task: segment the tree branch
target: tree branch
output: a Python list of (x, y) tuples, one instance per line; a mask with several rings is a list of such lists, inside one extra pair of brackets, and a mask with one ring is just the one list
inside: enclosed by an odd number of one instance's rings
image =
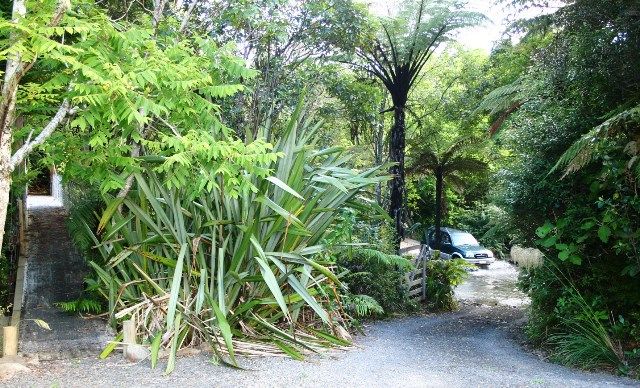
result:
[(182, 19), (180, 27), (178, 33), (180, 34), (184, 33), (184, 31), (186, 28), (189, 20), (198, 2), (198, 0), (193, 0)]
[[(0, 100), (0, 141), (2, 138), (2, 132), (12, 124), (10, 121), (14, 113), (15, 107), (16, 93), (20, 82), (23, 77), (33, 66), (37, 60), (37, 56), (31, 62), (27, 63), (22, 61), (19, 55), (13, 59), (10, 58), (7, 62), (4, 82), (2, 84), (2, 100)], [(64, 15), (69, 9), (71, 5), (69, 0), (60, 0), (52, 17), (48, 25), (50, 27), (54, 27), (58, 25)], [(20, 4), (14, 3), (14, 23), (18, 23), (20, 18), (23, 18), (26, 13), (26, 7), (24, 3)]]
[(12, 172), (18, 165), (22, 163), (28, 154), (36, 147), (42, 144), (46, 141), (62, 122), (67, 115), (75, 113), (75, 109), (71, 109), (69, 102), (66, 98), (60, 106), (56, 114), (55, 115), (44, 128), (40, 134), (32, 141), (27, 142), (16, 151), (11, 158), (9, 168)]

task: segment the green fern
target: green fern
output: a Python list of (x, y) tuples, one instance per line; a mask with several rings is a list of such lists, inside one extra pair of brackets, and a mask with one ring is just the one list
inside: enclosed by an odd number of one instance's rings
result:
[(372, 297), (368, 295), (346, 295), (345, 298), (345, 303), (347, 310), (353, 314), (357, 317), (364, 317), (380, 315), (384, 315), (384, 310), (376, 300)]
[[(96, 194), (91, 192), (88, 194), (80, 194), (80, 198), (72, 198), (73, 205), (67, 220), (67, 227), (74, 244), (86, 259), (93, 259), (92, 254), (92, 247), (96, 244), (86, 231), (87, 229), (96, 230), (98, 223), (98, 218), (97, 213), (100, 213), (103, 207), (101, 198)], [(73, 187), (74, 192), (80, 189)]]
[(381, 252), (377, 250), (364, 248), (362, 249), (357, 249), (353, 254), (365, 263), (372, 264), (376, 264), (391, 267), (396, 267), (401, 270), (406, 271), (413, 269), (411, 261), (403, 257), (396, 255), (392, 255)]
[(63, 311), (69, 313), (86, 313), (97, 314), (105, 310), (100, 302), (94, 299), (84, 298), (80, 298), (75, 300), (64, 302), (58, 302), (54, 304)]
[(521, 100), (521, 94), (523, 90), (523, 80), (520, 78), (509, 84), (497, 88), (487, 94), (475, 111), (489, 111), (491, 115), (506, 111), (512, 106)]
[[(549, 173), (550, 175), (560, 169), (564, 169), (562, 177), (578, 171), (590, 163), (597, 157), (599, 146), (606, 140), (610, 139), (622, 129), (626, 129), (632, 124), (636, 124), (640, 123), (640, 104), (638, 106), (628, 109), (616, 114), (591, 130), (582, 136), (567, 149), (559, 159)], [(631, 157), (628, 167), (634, 172), (637, 177), (640, 177), (640, 163), (636, 163), (638, 154), (637, 141), (630, 141), (625, 148), (625, 152)]]

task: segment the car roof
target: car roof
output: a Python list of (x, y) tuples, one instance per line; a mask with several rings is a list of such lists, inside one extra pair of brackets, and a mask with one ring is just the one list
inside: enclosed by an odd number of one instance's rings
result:
[[(441, 231), (446, 232), (450, 234), (456, 234), (458, 233), (471, 234), (468, 232), (456, 229), (449, 227), (441, 227)], [(429, 229), (431, 230), (429, 231), (433, 231), (436, 229), (433, 227)]]

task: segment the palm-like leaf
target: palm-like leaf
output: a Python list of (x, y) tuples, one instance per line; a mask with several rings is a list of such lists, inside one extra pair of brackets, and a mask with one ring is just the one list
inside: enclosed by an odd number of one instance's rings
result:
[(488, 164), (484, 161), (475, 157), (458, 156), (451, 159), (445, 164), (443, 166), (443, 172), (446, 177), (454, 173), (460, 172), (461, 173), (477, 173), (485, 171), (488, 169)]
[(440, 159), (435, 150), (428, 148), (424, 148), (416, 152), (416, 155), (411, 158), (408, 164), (407, 170), (407, 174), (419, 174), (427, 172), (433, 173), (440, 164)]
[(387, 166), (380, 166), (359, 172), (348, 169), (349, 158), (340, 147), (316, 152), (310, 147), (316, 127), (303, 122), (300, 106), (294, 114), (282, 138), (273, 149), (283, 155), (273, 167), (274, 175), (268, 179), (252, 178), (256, 192), (246, 190), (236, 197), (226, 195), (225, 183), (219, 180), (212, 191), (188, 201), (186, 190), (164, 188), (161, 177), (151, 174), (136, 176), (136, 187), (122, 203), (122, 212), (108, 212), (103, 220), (104, 231), (100, 237), (92, 236), (105, 263), (94, 263), (100, 291), (109, 302), (111, 316), (116, 320), (133, 315), (138, 317), (139, 331), (149, 340), (164, 332), (162, 346), (170, 348), (172, 354), (186, 344), (208, 341), (214, 350), (228, 354), (230, 362), (235, 364), (235, 347), (251, 353), (252, 349), (237, 339), (270, 341), (274, 346), (262, 345), (262, 351), (291, 353), (294, 348), (312, 350), (332, 343), (333, 334), (305, 329), (311, 313), (332, 331), (340, 324), (339, 313), (330, 312), (335, 286), (339, 284), (330, 262), (326, 262), (322, 242), (326, 228), (332, 224), (340, 209), (357, 202), (367, 188), (387, 179), (382, 173)]
[[(549, 173), (550, 174), (560, 169), (564, 169), (562, 177), (566, 176), (581, 169), (592, 161), (597, 154), (598, 146), (604, 141), (613, 137), (623, 130), (628, 130), (631, 125), (635, 125), (631, 132), (639, 133), (637, 126), (640, 121), (640, 105), (623, 111), (614, 115), (582, 136), (564, 152)], [(635, 166), (635, 172), (636, 176), (640, 177), (640, 164), (636, 164), (638, 154), (636, 145), (638, 138), (627, 145), (627, 152), (631, 158), (628, 166), (630, 169)]]

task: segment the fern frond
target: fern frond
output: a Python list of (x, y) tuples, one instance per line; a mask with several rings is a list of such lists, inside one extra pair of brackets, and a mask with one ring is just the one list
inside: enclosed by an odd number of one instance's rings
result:
[(484, 139), (476, 137), (472, 137), (462, 136), (452, 143), (450, 147), (444, 152), (441, 158), (441, 165), (447, 165), (451, 159), (457, 156), (462, 152), (470, 148), (474, 148), (478, 147), (486, 141)]
[(75, 300), (64, 302), (58, 302), (54, 304), (63, 311), (69, 313), (91, 313), (96, 314), (102, 312), (104, 309), (101, 303), (94, 299), (80, 298)]
[(374, 315), (380, 315), (384, 314), (384, 310), (376, 300), (372, 297), (368, 295), (350, 295), (348, 298), (348, 309), (352, 312), (358, 317), (364, 317)]
[(522, 79), (519, 79), (509, 84), (497, 88), (487, 94), (476, 109), (476, 111), (481, 111), (485, 112), (488, 111), (492, 115), (509, 110), (513, 105), (518, 103), (522, 100), (520, 94), (523, 89), (522, 86)]
[(448, 175), (454, 172), (477, 173), (485, 171), (489, 168), (489, 164), (484, 161), (473, 157), (457, 157), (450, 160), (447, 164), (443, 166), (444, 174)]
[(367, 263), (376, 264), (392, 267), (398, 267), (398, 268), (406, 271), (411, 270), (413, 266), (411, 262), (407, 259), (398, 255), (394, 255), (386, 254), (377, 250), (371, 249), (363, 248), (355, 251), (354, 254)]
[[(598, 143), (604, 140), (611, 137), (621, 129), (626, 129), (630, 123), (640, 123), (640, 105), (633, 108), (625, 110), (611, 117), (585, 134), (570, 146), (559, 159), (549, 173), (550, 175), (560, 169), (564, 169), (562, 177), (563, 178), (570, 174), (578, 171), (595, 159)], [(640, 170), (636, 169), (637, 174)], [(640, 176), (640, 174), (635, 175)]]

